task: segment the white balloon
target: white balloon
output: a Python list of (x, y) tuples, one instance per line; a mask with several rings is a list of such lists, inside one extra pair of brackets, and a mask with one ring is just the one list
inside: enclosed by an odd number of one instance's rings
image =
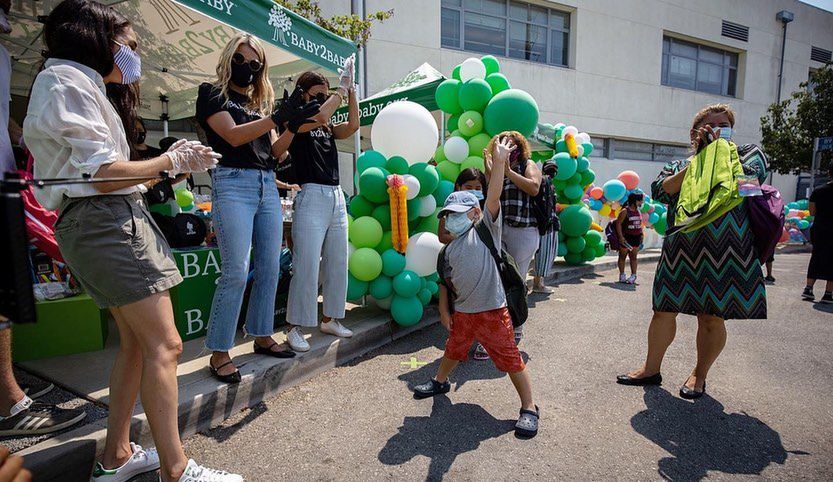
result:
[(388, 311), (390, 310), (393, 297), (392, 295), (388, 297), (383, 299), (376, 299), (371, 296), (368, 296), (369, 299), (375, 302), (378, 307), (383, 310)]
[(585, 132), (580, 132), (576, 137), (577, 140), (581, 143), (589, 143), (590, 141), (590, 135)]
[(582, 157), (584, 154), (584, 150), (583, 145), (579, 143), (580, 144), (577, 144), (578, 157)]
[(403, 156), (411, 165), (422, 162), (428, 162), (433, 156), (439, 140), (439, 133), (436, 122), (431, 114), (425, 107), (410, 101), (398, 101), (390, 104), (380, 111), (372, 125), (371, 140), (374, 149), (388, 158), (395, 156)]
[(562, 128), (566, 127), (567, 126), (563, 123), (560, 122), (556, 124), (555, 123), (554, 127), (556, 130)]
[(435, 234), (427, 232), (421, 232), (410, 237), (405, 255), (406, 259), (405, 270), (411, 270), (421, 277), (428, 276), (436, 271), (437, 258), (440, 251), (443, 246)]
[(437, 207), (437, 202), (433, 195), (428, 195), (421, 198), (420, 199), (419, 217), (425, 217), (433, 215), (433, 214)]
[(486, 75), (486, 67), (480, 59), (472, 57), (467, 59), (461, 64), (460, 72), (460, 76), (462, 83), (474, 78), (481, 79), (485, 79)]
[(419, 180), (413, 175), (405, 174), (407, 175), (402, 175), (407, 188), (406, 200), (411, 200), (417, 197), (421, 188)]
[(566, 126), (563, 131), (562, 133), (565, 138), (567, 134), (570, 133), (574, 136), (575, 136), (579, 133), (578, 132), (577, 128), (571, 125), (570, 126)]
[(444, 145), (444, 149), (443, 151), (447, 159), (452, 162), (458, 164), (462, 163), (469, 155), (469, 146), (467, 141), (463, 137), (454, 136), (447, 139)]

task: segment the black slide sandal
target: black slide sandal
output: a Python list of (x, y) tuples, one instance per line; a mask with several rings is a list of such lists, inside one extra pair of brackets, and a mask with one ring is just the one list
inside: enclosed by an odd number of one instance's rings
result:
[(223, 375), (219, 374), (218, 370), (228, 365), (234, 363), (231, 360), (215, 368), (211, 363), (209, 359), (209, 368), (212, 375), (217, 379), (222, 382), (231, 384), (235, 384), (240, 383), (242, 377), (239, 370), (227, 375)]
[(289, 358), (293, 358), (297, 355), (294, 351), (290, 350), (273, 351), (271, 348), (279, 344), (273, 341), (268, 347), (263, 347), (254, 342), (254, 353), (256, 354), (270, 356), (284, 359)]
[(520, 411), (520, 416), (515, 426), (515, 435), (522, 438), (531, 438), (538, 434), (540, 411), (537, 405), (535, 407), (535, 411), (522, 409)]

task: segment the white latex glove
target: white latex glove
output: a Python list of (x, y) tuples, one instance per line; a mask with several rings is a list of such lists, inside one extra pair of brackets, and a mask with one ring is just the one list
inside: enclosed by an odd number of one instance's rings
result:
[(215, 167), (222, 156), (218, 153), (213, 151), (211, 147), (202, 145), (199, 141), (189, 141), (181, 140), (176, 142), (165, 154), (172, 160), (172, 175), (176, 176), (183, 173), (204, 172)]
[(339, 83), (339, 87), (344, 89), (348, 92), (352, 89), (354, 84), (353, 81), (355, 74), (355, 53), (346, 59), (343, 68), (339, 69), (340, 75)]

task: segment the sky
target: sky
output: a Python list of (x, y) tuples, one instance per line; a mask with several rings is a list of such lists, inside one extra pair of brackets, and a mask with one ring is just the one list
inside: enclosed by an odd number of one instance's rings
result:
[(833, 0), (799, 0), (803, 3), (805, 3), (833, 12)]

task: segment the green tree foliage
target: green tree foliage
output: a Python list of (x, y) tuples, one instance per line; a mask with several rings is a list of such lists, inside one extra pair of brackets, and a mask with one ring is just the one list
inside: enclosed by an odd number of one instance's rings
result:
[(325, 18), (316, 0), (273, 0), (278, 4), (287, 8), (315, 23), (321, 27), (340, 36), (351, 40), (361, 47), (365, 45), (371, 35), (371, 28), (374, 22), (383, 22), (394, 15), (393, 9), (366, 14), (366, 20), (355, 14), (345, 15), (337, 15), (330, 18)]
[[(811, 80), (800, 84), (800, 90), (792, 93), (790, 98), (779, 103), (772, 104), (768, 109), (767, 114), (761, 118), (762, 146), (769, 157), (773, 171), (784, 174), (791, 173), (796, 174), (810, 169), (814, 137), (833, 136), (833, 64), (829, 63), (826, 66), (812, 73)], [(828, 151), (821, 154), (821, 166), (827, 166), (833, 159), (833, 152)]]

